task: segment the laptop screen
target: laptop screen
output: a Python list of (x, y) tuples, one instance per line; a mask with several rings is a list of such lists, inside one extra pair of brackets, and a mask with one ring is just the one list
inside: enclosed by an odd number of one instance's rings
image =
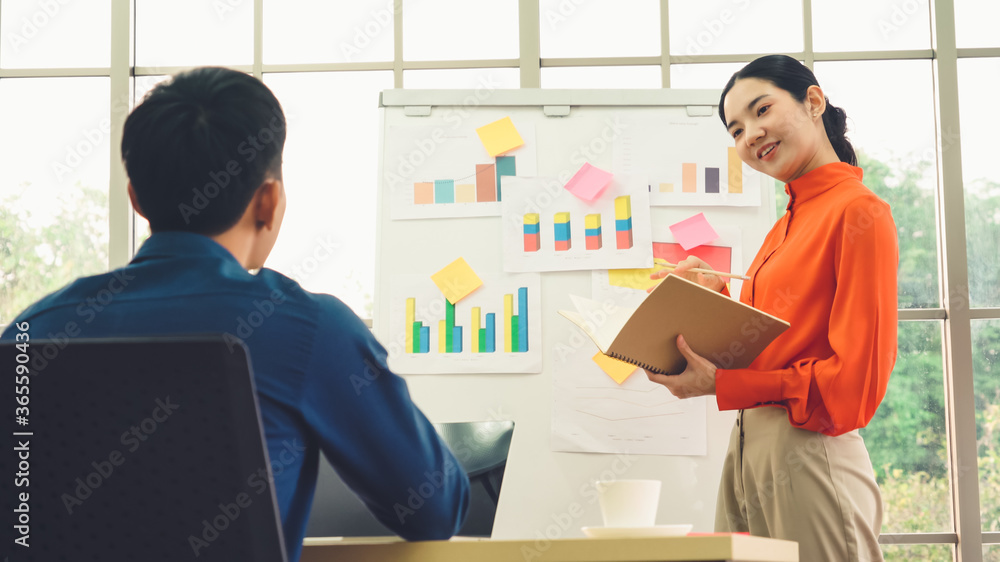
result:
[[(470, 478), (470, 505), (467, 518), (459, 532), (459, 536), (490, 537), (492, 530), (514, 426), (514, 421), (484, 421), (433, 424)], [(360, 500), (342, 481), (324, 456), (320, 461), (317, 485), (306, 533), (307, 537), (353, 536), (391, 536), (395, 534), (375, 519)]]

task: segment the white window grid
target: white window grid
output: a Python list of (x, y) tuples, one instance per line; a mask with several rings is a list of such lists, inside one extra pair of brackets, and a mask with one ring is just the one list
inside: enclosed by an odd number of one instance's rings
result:
[[(938, 180), (937, 184), (940, 308), (899, 309), (899, 321), (942, 321), (944, 328), (943, 347), (948, 446), (955, 532), (882, 533), (881, 544), (951, 544), (956, 546), (956, 560), (963, 562), (982, 559), (983, 546), (1000, 544), (1000, 533), (981, 531), (979, 479), (960, 476), (976, 470), (977, 458), (971, 327), (974, 320), (1000, 319), (1000, 307), (970, 308), (960, 135), (958, 79), (958, 60), (968, 58), (1000, 58), (1000, 48), (956, 48), (954, 0), (933, 0), (930, 4), (932, 49), (831, 52), (816, 52), (813, 47), (812, 0), (802, 0), (803, 51), (784, 53), (803, 61), (810, 68), (821, 61), (861, 61), (928, 60), (933, 62), (936, 112)], [(708, 63), (745, 63), (768, 53), (728, 55), (670, 55), (669, 2), (682, 0), (659, 0), (661, 54), (657, 56), (556, 58), (541, 58), (539, 0), (518, 0), (519, 57), (510, 59), (409, 61), (403, 59), (403, 12), (406, 0), (394, 0), (393, 61), (302, 64), (263, 64), (263, 0), (254, 0), (253, 64), (231, 66), (262, 79), (264, 74), (278, 73), (392, 70), (395, 88), (403, 88), (403, 74), (405, 70), (513, 68), (519, 70), (521, 88), (540, 88), (542, 67), (607, 66), (661, 66), (662, 88), (670, 88), (670, 65)], [(120, 143), (123, 124), (135, 97), (131, 78), (177, 73), (188, 67), (143, 67), (134, 65), (134, 0), (111, 0), (111, 59), (109, 67), (0, 69), (0, 79), (32, 77), (106, 77), (110, 78), (111, 147)], [(109, 193), (109, 269), (125, 265), (135, 252), (135, 218), (126, 195), (127, 178), (116, 149), (111, 151)], [(942, 150), (940, 131), (949, 131), (949, 150)], [(129, 99), (128, 107), (116, 100)]]

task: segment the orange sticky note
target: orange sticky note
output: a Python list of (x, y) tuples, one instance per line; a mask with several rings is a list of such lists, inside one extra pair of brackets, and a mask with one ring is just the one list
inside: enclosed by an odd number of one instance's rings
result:
[(597, 352), (593, 357), (593, 361), (609, 376), (619, 385), (623, 383), (637, 368), (636, 366), (613, 358), (606, 355), (601, 352)]
[(455, 304), (463, 298), (481, 286), (483, 282), (464, 259), (460, 257), (430, 277), (449, 302)]
[(521, 146), (525, 143), (511, 121), (510, 117), (506, 117), (484, 126), (477, 128), (476, 131), (490, 156), (494, 157)]

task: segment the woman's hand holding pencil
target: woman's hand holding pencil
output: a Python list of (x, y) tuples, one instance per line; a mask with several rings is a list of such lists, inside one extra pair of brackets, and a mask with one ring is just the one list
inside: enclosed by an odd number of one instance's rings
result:
[[(650, 279), (661, 279), (672, 273), (690, 280), (715, 291), (721, 291), (725, 284), (723, 277), (749, 280), (749, 278), (739, 274), (714, 271), (708, 263), (695, 256), (689, 256), (677, 264), (673, 264), (657, 257), (653, 262), (664, 267), (651, 274)], [(652, 287), (646, 291), (652, 291)]]

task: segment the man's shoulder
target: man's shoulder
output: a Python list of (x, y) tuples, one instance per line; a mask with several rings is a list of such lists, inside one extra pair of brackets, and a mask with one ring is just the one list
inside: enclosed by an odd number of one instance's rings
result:
[(158, 278), (152, 281), (149, 275), (142, 275), (142, 280), (136, 281), (140, 269), (130, 265), (109, 272), (79, 278), (34, 302), (13, 319), (11, 323), (40, 318), (79, 318), (83, 321), (105, 315), (103, 309), (109, 305), (128, 304), (129, 308), (152, 302), (175, 302), (175, 311), (194, 306), (203, 307), (207, 299), (217, 303), (253, 301), (258, 301), (268, 308), (277, 305), (274, 310), (320, 323), (325, 319), (333, 326), (363, 324), (346, 304), (332, 295), (307, 291), (296, 281), (274, 270), (262, 269), (255, 275), (236, 279), (228, 275), (213, 276), (211, 272), (190, 272), (182, 277)]
[(364, 326), (363, 322), (349, 306), (337, 297), (327, 293), (311, 292), (302, 287), (299, 282), (277, 271), (263, 267), (256, 276), (258, 280), (270, 293), (271, 298), (276, 302), (280, 299), (282, 304), (288, 303), (295, 307), (304, 307), (312, 309), (322, 317), (328, 318), (336, 324), (340, 325), (347, 321), (356, 321), (359, 325)]
[[(46, 311), (61, 307), (76, 307), (86, 295), (94, 295), (116, 278), (117, 270), (78, 278), (37, 300), (15, 316), (11, 323), (20, 322)], [(109, 295), (112, 290), (108, 289)]]
[(263, 267), (257, 274), (255, 279), (262, 287), (276, 295), (280, 294), (292, 303), (334, 311), (341, 309), (349, 309), (339, 298), (329, 294), (309, 291), (302, 287), (299, 282), (275, 270)]

